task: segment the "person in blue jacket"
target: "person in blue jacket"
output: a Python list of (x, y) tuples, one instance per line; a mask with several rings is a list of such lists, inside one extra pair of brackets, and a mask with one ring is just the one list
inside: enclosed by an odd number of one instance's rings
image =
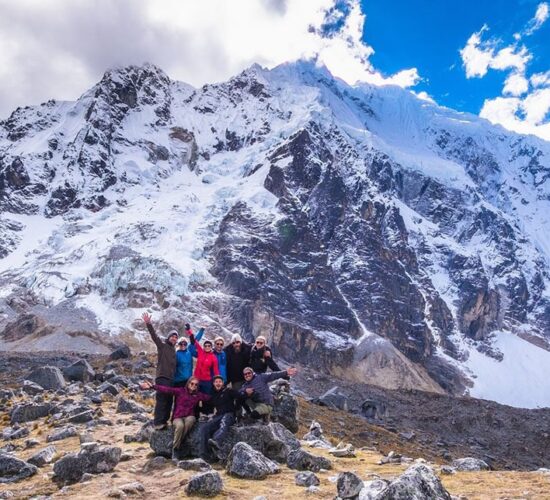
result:
[(193, 370), (193, 354), (191, 350), (188, 346), (188, 339), (183, 337), (178, 340), (177, 344), (178, 348), (176, 352), (176, 369), (174, 377), (174, 387), (185, 387), (188, 380), (192, 376)]
[(218, 362), (218, 366), (220, 375), (223, 379), (223, 383), (227, 383), (227, 360), (226, 353), (224, 350), (224, 339), (219, 336), (214, 339), (214, 351), (213, 351), (217, 358)]
[[(202, 338), (204, 334), (204, 328), (200, 328), (197, 333), (198, 334), (194, 335), (195, 341), (199, 342)], [(190, 351), (193, 357), (197, 358), (198, 356), (196, 348), (192, 343), (188, 348)], [(188, 336), (192, 336), (193, 332), (189, 323), (185, 323), (185, 331)]]

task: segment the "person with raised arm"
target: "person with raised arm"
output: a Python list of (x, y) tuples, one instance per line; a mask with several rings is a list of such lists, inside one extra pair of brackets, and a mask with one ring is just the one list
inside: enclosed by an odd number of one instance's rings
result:
[(194, 364), (192, 351), (188, 347), (189, 340), (187, 338), (181, 337), (177, 343), (178, 348), (176, 352), (176, 369), (174, 379), (174, 387), (185, 387), (189, 378), (192, 376)]
[(197, 351), (197, 361), (195, 366), (194, 375), (199, 381), (199, 390), (207, 394), (212, 394), (212, 378), (217, 375), (219, 375), (219, 371), (217, 359), (212, 350), (212, 342), (209, 340), (205, 340), (202, 347), (196, 340), (192, 332), (190, 336), (190, 341)]
[(244, 404), (249, 408), (251, 417), (255, 419), (263, 418), (268, 423), (273, 409), (274, 400), (268, 384), (273, 381), (282, 378), (292, 377), (297, 373), (297, 369), (292, 367), (282, 371), (256, 374), (251, 367), (247, 367), (243, 370), (243, 374), (245, 381), (240, 390), (241, 395), (245, 398)]
[[(196, 342), (199, 342), (202, 338), (204, 334), (204, 328), (200, 328), (194, 337)], [(193, 332), (189, 323), (185, 323), (185, 332), (189, 338), (193, 333)], [(193, 357), (197, 358), (197, 351), (194, 345), (192, 343), (188, 348), (193, 356)]]
[[(178, 333), (174, 330), (170, 331), (164, 340), (160, 338), (153, 327), (151, 315), (146, 312), (141, 316), (151, 337), (157, 348), (157, 363), (155, 379), (155, 383), (161, 385), (169, 387), (173, 385), (174, 377), (176, 369), (176, 354), (175, 347), (178, 337)], [(165, 427), (169, 419), (172, 410), (173, 398), (171, 394), (157, 392), (154, 413), (154, 425), (157, 430)]]
[(146, 381), (139, 384), (141, 390), (155, 389), (158, 394), (166, 394), (175, 397), (175, 401), (173, 417), (174, 432), (172, 459), (181, 459), (181, 445), (185, 437), (196, 422), (195, 411), (200, 402), (205, 402), (211, 399), (209, 395), (202, 393), (198, 390), (199, 382), (196, 377), (191, 377), (188, 381), (185, 387), (172, 387), (155, 384), (154, 385)]
[(255, 373), (265, 373), (269, 367), (273, 372), (280, 371), (280, 369), (276, 362), (274, 361), (271, 349), (266, 343), (266, 338), (263, 336), (258, 336), (255, 341), (255, 345), (252, 347), (250, 357), (250, 366)]

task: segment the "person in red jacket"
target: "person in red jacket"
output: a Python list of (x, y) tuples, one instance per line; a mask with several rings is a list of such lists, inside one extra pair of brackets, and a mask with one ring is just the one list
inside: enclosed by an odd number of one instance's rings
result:
[(147, 390), (153, 388), (159, 393), (168, 394), (175, 396), (175, 402), (173, 416), (174, 433), (172, 458), (176, 459), (180, 459), (180, 446), (184, 439), (195, 423), (196, 419), (195, 414), (195, 410), (200, 402), (209, 400), (210, 396), (198, 391), (199, 381), (196, 377), (191, 377), (187, 382), (186, 387), (172, 387), (154, 384), (146, 381), (139, 384), (141, 390)]
[(190, 334), (190, 343), (196, 348), (197, 354), (197, 360), (194, 372), (194, 376), (199, 380), (199, 390), (204, 393), (209, 395), (213, 393), (212, 378), (215, 376), (219, 375), (219, 370), (217, 358), (212, 349), (212, 342), (209, 340), (205, 340), (202, 347), (195, 339), (194, 335)]

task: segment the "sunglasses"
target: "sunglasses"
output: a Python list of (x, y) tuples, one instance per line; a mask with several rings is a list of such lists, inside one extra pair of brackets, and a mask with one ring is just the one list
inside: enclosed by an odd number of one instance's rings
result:
[(256, 344), (261, 345), (262, 345), (266, 342), (260, 341), (256, 341)]
[(252, 376), (253, 374), (253, 372), (245, 372), (244, 374), (245, 378), (247, 376)]
[(195, 386), (194, 387), (198, 386), (198, 383), (193, 382), (191, 383), (187, 384), (191, 387)]
[(222, 346), (225, 344), (222, 342), (216, 342), (215, 345), (218, 346)]
[(208, 343), (209, 344), (204, 344), (204, 348), (212, 348), (212, 344)]

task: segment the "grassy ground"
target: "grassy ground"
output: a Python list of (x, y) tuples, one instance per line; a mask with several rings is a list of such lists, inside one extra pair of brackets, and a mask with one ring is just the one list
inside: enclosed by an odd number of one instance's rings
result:
[[(390, 479), (397, 476), (406, 469), (407, 465), (377, 465), (382, 455), (374, 447), (374, 442), (386, 451), (391, 449), (415, 458), (438, 459), (430, 454), (431, 450), (420, 448), (412, 442), (400, 441), (397, 435), (367, 424), (361, 418), (300, 401), (301, 419), (301, 428), (298, 435), (305, 433), (312, 417), (321, 422), (328, 437), (335, 443), (341, 439), (352, 442), (357, 448), (366, 447), (357, 451), (357, 457), (336, 459), (323, 450), (313, 449), (312, 453), (330, 457), (334, 465), (333, 470), (318, 474), (321, 482), (319, 492), (315, 495), (306, 495), (305, 489), (294, 484), (295, 472), (282, 465), (280, 473), (262, 481), (249, 481), (230, 477), (217, 465), (224, 481), (224, 493), (217, 498), (245, 500), (261, 495), (269, 499), (283, 500), (295, 498), (312, 498), (333, 499), (336, 493), (335, 481), (338, 473), (344, 471), (353, 471), (366, 480), (379, 477)], [(140, 423), (129, 423), (127, 416), (116, 415), (114, 401), (103, 404), (104, 415), (112, 420), (116, 425), (97, 427), (90, 432), (99, 443), (120, 446), (124, 453), (130, 453), (132, 458), (119, 464), (113, 473), (94, 476), (91, 481), (72, 485), (61, 489), (51, 480), (52, 466), (43, 467), (33, 478), (10, 485), (0, 485), (0, 493), (10, 491), (18, 498), (28, 498), (38, 495), (50, 495), (55, 498), (59, 497), (85, 499), (106, 498), (123, 484), (138, 481), (144, 485), (146, 492), (135, 498), (187, 498), (183, 489), (186, 482), (194, 473), (177, 469), (169, 461), (162, 469), (144, 473), (143, 466), (152, 455), (147, 443), (123, 443), (124, 434), (134, 433), (140, 428)], [(470, 499), (550, 499), (550, 476), (532, 472), (495, 472), (463, 473), (442, 477), (444, 485), (452, 494)], [(30, 436), (14, 442), (19, 445), (31, 436), (42, 441), (40, 447), (17, 453), (22, 458), (26, 458), (45, 445), (46, 435), (52, 432), (52, 422), (42, 419), (33, 424)], [(61, 454), (79, 449), (79, 438), (71, 438), (53, 443)], [(3, 425), (7, 422), (7, 414), (1, 417)], [(143, 402), (150, 405), (152, 400)]]

